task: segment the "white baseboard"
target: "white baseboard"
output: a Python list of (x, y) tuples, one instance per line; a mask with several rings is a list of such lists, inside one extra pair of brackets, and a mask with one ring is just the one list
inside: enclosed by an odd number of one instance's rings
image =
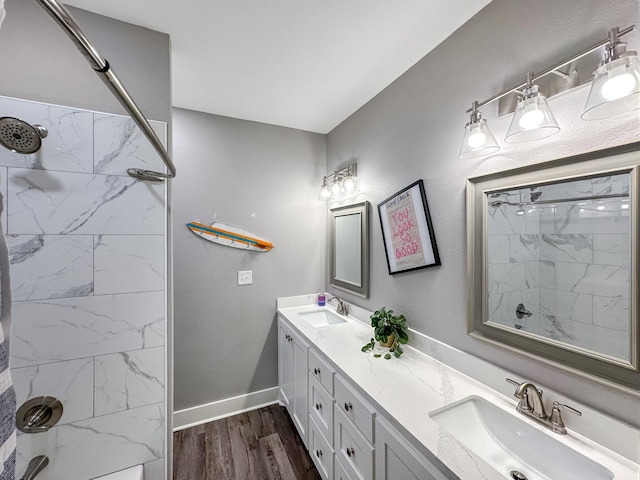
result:
[(275, 387), (222, 400), (173, 412), (173, 432), (194, 426), (248, 411), (277, 403), (279, 400), (279, 388)]

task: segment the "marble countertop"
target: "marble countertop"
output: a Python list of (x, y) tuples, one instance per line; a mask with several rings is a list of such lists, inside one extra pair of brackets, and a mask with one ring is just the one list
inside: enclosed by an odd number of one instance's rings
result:
[(402, 427), (404, 431), (441, 461), (462, 480), (502, 480), (508, 478), (508, 472), (499, 472), (460, 444), (428, 416), (433, 411), (472, 395), (482, 397), (499, 407), (512, 413), (541, 431), (607, 468), (614, 473), (617, 480), (637, 480), (640, 476), (640, 466), (626, 458), (569, 429), (567, 436), (554, 434), (515, 412), (517, 400), (506, 396), (484, 385), (411, 346), (403, 346), (403, 357), (386, 360), (361, 351), (361, 347), (369, 342), (374, 333), (368, 322), (368, 312), (361, 309), (352, 308), (357, 318), (350, 314), (345, 323), (323, 327), (313, 327), (299, 313), (319, 308), (329, 308), (334, 312), (333, 307), (316, 307), (315, 295), (278, 299), (278, 313), (291, 323), (296, 330), (303, 335), (310, 344), (324, 354), (343, 375), (347, 377), (372, 400), (375, 406)]

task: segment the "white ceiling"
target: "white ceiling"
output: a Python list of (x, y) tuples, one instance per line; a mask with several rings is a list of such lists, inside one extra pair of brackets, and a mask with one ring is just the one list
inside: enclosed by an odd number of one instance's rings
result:
[(408, 69), (487, 4), (490, 0), (137, 0), (62, 0), (67, 4), (134, 24), (169, 34), (172, 42), (172, 93), (174, 106), (210, 113), (322, 133), (329, 132)]

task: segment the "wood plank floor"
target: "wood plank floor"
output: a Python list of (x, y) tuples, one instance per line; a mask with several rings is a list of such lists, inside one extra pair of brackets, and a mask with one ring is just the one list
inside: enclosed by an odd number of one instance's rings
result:
[(173, 480), (317, 480), (321, 479), (298, 434), (289, 416), (284, 408), (278, 404), (175, 432), (173, 436), (174, 452)]

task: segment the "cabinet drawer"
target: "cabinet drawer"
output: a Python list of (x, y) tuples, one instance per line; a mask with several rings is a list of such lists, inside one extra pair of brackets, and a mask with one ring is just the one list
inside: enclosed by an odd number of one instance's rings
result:
[(371, 480), (373, 477), (373, 462), (374, 448), (353, 425), (336, 403), (334, 415), (334, 444), (336, 457), (342, 464), (349, 475), (354, 480)]
[(326, 439), (332, 444), (333, 438), (333, 399), (313, 376), (309, 375), (309, 408), (310, 416), (315, 420), (316, 424), (321, 430)]
[(316, 378), (320, 382), (330, 395), (333, 395), (334, 390), (333, 387), (333, 383), (334, 371), (332, 367), (313, 350), (310, 350), (309, 359), (309, 369), (310, 375)]
[(308, 437), (309, 453), (318, 471), (324, 480), (333, 480), (333, 468), (334, 458), (333, 451), (329, 443), (323, 436), (314, 419), (310, 416), (309, 421), (309, 435)]
[(368, 402), (350, 386), (346, 382), (340, 375), (335, 375), (335, 394), (336, 408), (345, 414), (356, 426), (362, 433), (369, 442), (374, 443), (373, 431), (375, 410)]
[(334, 480), (352, 480), (352, 479), (346, 471), (346, 470), (342, 465), (340, 461), (337, 456), (335, 456), (334, 471)]

